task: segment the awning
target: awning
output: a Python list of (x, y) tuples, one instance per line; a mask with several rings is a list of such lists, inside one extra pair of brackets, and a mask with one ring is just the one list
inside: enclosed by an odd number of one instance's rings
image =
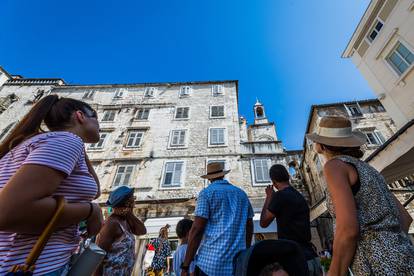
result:
[(253, 220), (254, 228), (254, 233), (277, 233), (277, 225), (276, 221), (274, 221), (266, 228), (262, 228), (260, 225), (260, 213), (256, 213), (254, 216)]
[(164, 217), (162, 218), (148, 218), (144, 223), (145, 226), (147, 230), (147, 234), (139, 237), (141, 239), (154, 238), (159, 236), (159, 230), (167, 224), (171, 225), (170, 226), (169, 231), (169, 237), (173, 237), (176, 238), (177, 236), (175, 231), (177, 223), (182, 219), (185, 217)]

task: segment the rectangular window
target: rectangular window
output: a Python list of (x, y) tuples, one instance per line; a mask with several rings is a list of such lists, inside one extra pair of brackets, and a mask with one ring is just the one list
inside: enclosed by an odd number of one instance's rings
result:
[(358, 117), (362, 116), (362, 113), (358, 105), (348, 105), (347, 108), (348, 109), (351, 116), (354, 117)]
[(367, 37), (370, 42), (373, 42), (382, 28), (383, 27), (383, 23), (377, 19), (374, 24), (371, 31), (369, 32)]
[(109, 133), (102, 132), (101, 134), (100, 132), (100, 138), (98, 142), (90, 145), (89, 148), (90, 149), (102, 149), (104, 145), (105, 141), (109, 135)]
[(124, 92), (121, 90), (119, 90), (115, 92), (114, 99), (119, 99), (123, 98)]
[(148, 87), (146, 88), (145, 89), (144, 96), (147, 97), (152, 98), (150, 97), (155, 97), (156, 89), (156, 87)]
[(166, 162), (165, 164), (164, 175), (162, 185), (164, 187), (178, 187), (182, 185), (182, 177), (184, 161), (179, 161), (177, 162)]
[(92, 99), (95, 93), (95, 91), (88, 91), (84, 93), (83, 98), (84, 99)]
[(143, 109), (138, 109), (136, 115), (136, 119), (141, 120), (148, 120), (149, 116), (150, 109), (146, 108), (141, 108)]
[(371, 131), (369, 132), (364, 132), (365, 135), (367, 140), (368, 145), (380, 145), (384, 143), (385, 141), (384, 137), (382, 135), (379, 131)]
[(117, 110), (105, 110), (104, 113), (102, 120), (102, 122), (107, 122), (114, 121)]
[(170, 145), (172, 147), (180, 147), (185, 146), (186, 132), (186, 130), (174, 130), (171, 132)]
[(212, 88), (212, 92), (214, 96), (221, 95), (225, 94), (224, 93), (223, 85), (213, 85)]
[(225, 145), (225, 128), (210, 128), (209, 139), (210, 146), (211, 145)]
[(119, 165), (117, 169), (116, 175), (114, 180), (113, 187), (124, 186), (129, 186), (130, 184), (131, 176), (133, 172), (135, 166), (133, 165)]
[(402, 75), (410, 66), (413, 63), (414, 59), (414, 54), (406, 47), (400, 42), (399, 42), (397, 46), (386, 59), (388, 62), (393, 68), (397, 73), (398, 75)]
[(259, 183), (270, 182), (269, 171), (269, 163), (270, 163), (268, 159), (256, 159), (254, 160), (255, 178), (255, 182)]
[(210, 117), (213, 118), (220, 118), (224, 117), (224, 106), (211, 106), (210, 111)]
[(189, 86), (182, 86), (181, 85), (180, 90), (179, 96), (182, 97), (189, 96), (191, 91), (191, 87)]
[(130, 131), (128, 135), (127, 143), (126, 147), (129, 148), (133, 148), (140, 147), (141, 144), (143, 139), (144, 133), (144, 131)]
[(189, 117), (189, 107), (178, 107), (176, 108), (175, 119), (188, 119)]

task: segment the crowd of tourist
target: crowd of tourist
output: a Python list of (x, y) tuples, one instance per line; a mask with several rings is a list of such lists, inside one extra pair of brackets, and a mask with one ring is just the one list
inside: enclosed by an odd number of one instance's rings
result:
[[(107, 202), (113, 211), (104, 223), (100, 206), (92, 201), (100, 196), (99, 180), (86, 154), (84, 144), (99, 142), (99, 126), (96, 110), (82, 101), (50, 95), (40, 100), (18, 124), (0, 146), (0, 276), (19, 269), (49, 276), (66, 275), (70, 272), (74, 252), (79, 251), (80, 234), (79, 223), (86, 222), (87, 237), (96, 237), (96, 244), (107, 252), (96, 268), (95, 275), (131, 275), (135, 262), (135, 236), (146, 234), (146, 227), (133, 213), (135, 199), (133, 188), (121, 187), (112, 192)], [(155, 276), (164, 275), (171, 264), (175, 275), (322, 275), (323, 271), (319, 257), (311, 241), (309, 209), (304, 197), (290, 185), (289, 174), (283, 165), (273, 165), (269, 172), (272, 184), (265, 189), (265, 199), (260, 218), (260, 227), (268, 227), (276, 218), (278, 240), (261, 240), (252, 245), (254, 211), (248, 197), (244, 191), (226, 179), (228, 172), (220, 162), (207, 165), (207, 174), (200, 176), (211, 183), (199, 193), (193, 220), (183, 219), (177, 224), (176, 232), (181, 244), (175, 251), (172, 264), (167, 260), (172, 251), (168, 239), (169, 224), (160, 229), (159, 237), (151, 240), (148, 245), (154, 250), (150, 266), (144, 273)], [(324, 175), (326, 179), (328, 209), (334, 220), (334, 229), (332, 260), (327, 275), (414, 275), (414, 248), (408, 236), (408, 228), (413, 220), (405, 209), (387, 188), (385, 180), (376, 170), (360, 159), (363, 155), (360, 149), (366, 139), (358, 132), (352, 130), (351, 122), (347, 118), (328, 116), (320, 121), (318, 131), (307, 136), (314, 144), (314, 149), (324, 160)], [(37, 259), (35, 266), (24, 266), (26, 259), (57, 208), (57, 197), (64, 197), (66, 201), (55, 228)], [(41, 129), (44, 123), (48, 131)]]

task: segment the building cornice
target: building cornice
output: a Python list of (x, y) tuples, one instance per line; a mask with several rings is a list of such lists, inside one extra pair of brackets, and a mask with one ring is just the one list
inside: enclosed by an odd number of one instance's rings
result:
[(354, 49), (358, 48), (359, 44), (361, 41), (361, 34), (364, 34), (367, 28), (369, 27), (367, 23), (370, 23), (370, 19), (373, 15), (379, 11), (379, 7), (380, 7), (384, 4), (385, 0), (371, 0), (371, 1), (364, 13), (352, 35), (345, 49), (342, 54), (342, 58), (348, 58), (352, 56), (354, 52)]
[(65, 85), (65, 83), (63, 79), (57, 78), (20, 78), (16, 79), (10, 79), (4, 84), (7, 85)]
[(210, 84), (236, 83), (237, 86), (238, 80), (216, 80), (212, 81), (199, 81), (177, 82), (153, 82), (143, 83), (109, 84), (68, 84), (60, 89), (71, 89), (75, 88), (84, 89), (89, 88), (93, 89), (102, 88), (112, 88), (135, 87), (152, 87), (167, 86), (167, 87), (187, 85)]

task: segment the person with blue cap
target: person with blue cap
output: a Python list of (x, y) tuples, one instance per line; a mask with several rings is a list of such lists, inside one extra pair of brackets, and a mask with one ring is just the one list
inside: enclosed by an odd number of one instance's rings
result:
[(135, 235), (142, 235), (146, 234), (146, 229), (144, 225), (133, 213), (135, 198), (133, 189), (125, 186), (121, 186), (114, 190), (110, 195), (106, 204), (113, 209), (112, 213), (106, 220), (97, 238), (97, 245), (104, 249), (107, 253), (103, 261), (95, 273), (95, 275), (131, 275), (135, 262)]

